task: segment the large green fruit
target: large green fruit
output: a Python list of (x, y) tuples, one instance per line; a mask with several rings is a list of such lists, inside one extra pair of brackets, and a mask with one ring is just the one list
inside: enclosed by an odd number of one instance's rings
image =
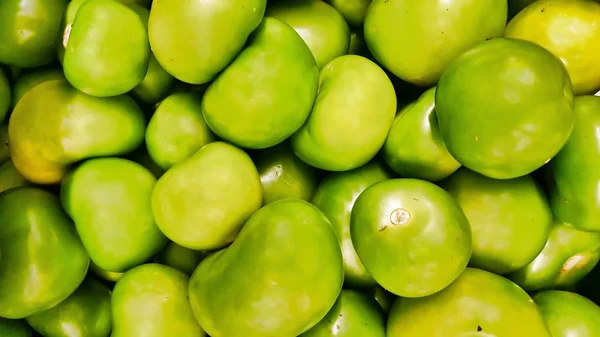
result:
[(64, 300), (76, 290), (83, 280), (88, 269), (90, 259), (76, 232), (72, 222), (64, 212), (57, 197), (41, 189), (29, 187), (19, 187), (0, 193), (0, 245), (1, 249), (0, 266), (0, 317), (19, 319), (51, 308)]
[(386, 68), (405, 81), (421, 86), (434, 86), (445, 69), (456, 58), (465, 51), (487, 39), (502, 36), (507, 18), (507, 4), (506, 0), (374, 0), (367, 13), (364, 24), (365, 40), (373, 56)]
[(133, 99), (127, 96), (120, 96), (108, 98), (100, 98), (87, 95), (73, 88), (65, 79), (45, 82), (36, 86), (24, 95), (11, 115), (9, 126), (10, 148), (14, 165), (24, 177), (35, 183), (52, 184), (60, 182), (66, 173), (69, 165), (86, 158), (124, 154), (134, 150), (143, 142), (145, 126), (144, 115)]
[(0, 317), (0, 336), (5, 337), (32, 337), (32, 330), (30, 326), (22, 319), (8, 319)]
[(566, 288), (574, 285), (591, 271), (597, 264), (600, 258), (600, 232), (587, 232), (574, 229), (556, 221), (543, 250), (531, 263), (512, 274), (509, 278), (529, 292), (547, 289)]
[(343, 276), (342, 254), (334, 231), (324, 214), (308, 202), (297, 199), (285, 199), (264, 206), (247, 221), (236, 240), (228, 247), (209, 256), (201, 262), (191, 278), (189, 292), (192, 308), (197, 319), (208, 334), (213, 337), (266, 337), (299, 336), (322, 320), (334, 304), (342, 288)]
[(551, 189), (551, 204), (553, 212), (557, 219), (577, 229), (589, 231), (600, 231), (600, 196), (597, 191), (597, 187), (600, 182), (600, 171), (596, 168), (600, 167), (600, 135), (597, 131), (600, 126), (600, 96), (582, 96), (575, 99), (575, 126), (571, 136), (566, 144), (550, 163)]
[(224, 247), (233, 241), (243, 224), (262, 205), (262, 188), (258, 172), (251, 159), (244, 151), (228, 143), (217, 141), (206, 145), (190, 157), (167, 171), (156, 183), (152, 196), (152, 208), (155, 220), (161, 231), (172, 241), (187, 248), (199, 250), (207, 250)]
[(468, 219), (473, 233), (473, 252), (470, 262), (470, 266), (501, 274), (513, 272), (529, 264), (542, 250), (548, 238), (552, 224), (552, 213), (543, 190), (530, 175), (512, 179), (498, 180), (486, 177), (465, 168), (461, 168), (441, 184), (457, 200)]
[(188, 298), (189, 277), (174, 268), (158, 264), (145, 264), (127, 271), (117, 282), (114, 288), (111, 301), (113, 325), (111, 337), (131, 337), (135, 336), (154, 337), (174, 336), (183, 337), (203, 337), (207, 335), (198, 324), (193, 315)]
[(207, 256), (208, 252), (206, 251), (198, 251), (183, 247), (173, 242), (169, 242), (161, 252), (154, 257), (155, 262), (175, 268), (188, 275), (191, 276), (194, 271), (202, 259)]
[(443, 289), (455, 280), (467, 266), (472, 250), (471, 230), (467, 219), (457, 203), (448, 192), (430, 182), (414, 179), (403, 178), (386, 180), (374, 184), (365, 189), (358, 197), (352, 209), (350, 226), (352, 242), (360, 259), (368, 271), (382, 287), (394, 294), (405, 297), (421, 297), (430, 295)]
[(383, 145), (396, 113), (396, 95), (392, 83), (384, 71), (376, 64), (365, 57), (354, 55), (344, 55), (329, 62), (320, 72), (319, 91), (308, 120), (291, 138), (292, 148), (301, 159), (312, 166), (331, 171), (344, 171), (360, 167), (372, 159)]
[(153, 161), (165, 170), (186, 159), (195, 153), (203, 146), (215, 140), (215, 136), (206, 123), (202, 115), (202, 101), (200, 96), (192, 92), (181, 92), (171, 94), (160, 103), (152, 115), (146, 130), (145, 138), (148, 151)]
[(4, 121), (5, 117), (7, 114), (11, 105), (12, 96), (11, 95), (11, 89), (9, 81), (2, 69), (0, 69), (0, 122)]
[(151, 195), (156, 182), (154, 175), (141, 165), (123, 158), (96, 158), (85, 161), (66, 176), (61, 185), (61, 199), (64, 208), (74, 221), (78, 233), (93, 262), (102, 269), (113, 272), (123, 272), (148, 260), (164, 247), (167, 241), (154, 222), (151, 204)]
[(223, 72), (211, 83), (203, 97), (202, 108), (206, 123), (219, 137), (241, 147), (257, 149), (270, 147), (282, 142), (300, 128), (309, 115), (317, 92), (318, 80), (318, 69), (311, 52), (298, 33), (285, 23), (275, 18), (265, 18), (250, 38), (247, 46)]
[(56, 57), (55, 50), (59, 40), (61, 20), (69, 0), (1, 0), (0, 5), (0, 50), (0, 63), (23, 68), (33, 68), (51, 63)]
[(14, 109), (19, 101), (24, 95), (28, 91), (36, 86), (49, 80), (62, 79), (65, 77), (62, 69), (53, 67), (45, 67), (43, 68), (35, 68), (29, 71), (19, 74), (12, 88), (13, 93), (12, 94), (11, 108)]
[(505, 36), (511, 38), (523, 39), (538, 44), (551, 52), (562, 60), (568, 70), (573, 86), (573, 91), (575, 95), (592, 94), (600, 89), (600, 64), (598, 60), (600, 53), (600, 4), (592, 0), (539, 0), (529, 6), (514, 17), (506, 27)]
[(115, 96), (127, 93), (141, 83), (147, 72), (150, 55), (150, 47), (144, 18), (133, 9), (115, 0), (87, 0), (78, 10), (72, 25), (64, 39), (65, 51), (63, 65), (66, 78), (77, 89), (90, 95), (101, 97)]
[(565, 144), (573, 128), (573, 92), (568, 74), (561, 61), (543, 48), (528, 41), (498, 38), (483, 43), (463, 54), (447, 68), (440, 80), (436, 92), (436, 111), (442, 136), (449, 151), (463, 166), (492, 178), (507, 179), (522, 176), (532, 172), (547, 163)]
[(394, 304), (388, 318), (387, 329), (387, 337), (421, 337), (425, 336), (438, 337), (446, 336), (483, 337), (491, 336), (496, 337), (552, 337), (537, 307), (527, 293), (515, 284), (502, 277), (479, 269), (467, 268), (456, 281), (440, 292), (431, 296), (413, 299), (407, 298), (398, 298)]
[(403, 177), (421, 179), (436, 182), (449, 176), (461, 166), (449, 153), (440, 134), (435, 108), (435, 88), (431, 88), (421, 95), (418, 100), (407, 105), (397, 114), (385, 141), (383, 149), (383, 156), (387, 164), (395, 171)]
[(108, 337), (112, 328), (111, 321), (111, 291), (104, 285), (90, 278), (84, 281), (75, 292), (62, 302), (50, 309), (27, 317), (27, 322), (38, 332), (43, 336), (62, 337)]
[(266, 12), (266, 16), (277, 18), (288, 24), (294, 28), (311, 50), (319, 68), (321, 68), (326, 64), (335, 58), (344, 55), (348, 52), (350, 41), (350, 31), (348, 25), (341, 14), (334, 8), (325, 2), (320, 0), (288, 0), (279, 2), (269, 6)]
[(176, 78), (184, 82), (195, 84), (200, 84), (209, 82), (220, 72), (227, 67), (244, 46), (248, 37), (259, 24), (263, 17), (266, 5), (266, 0), (235, 0), (231, 1), (213, 0), (204, 1), (192, 0), (154, 0), (152, 4), (148, 29), (150, 43), (155, 56), (164, 69)]
[(282, 199), (289, 198), (295, 198), (309, 201), (318, 185), (319, 171), (300, 160), (293, 152), (287, 144), (281, 144), (274, 147), (259, 152), (256, 156), (255, 163), (257, 167), (263, 189), (263, 205)]
[(533, 299), (538, 306), (549, 327), (553, 337), (585, 337), (600, 336), (600, 307), (590, 300), (580, 295), (564, 291), (544, 291), (535, 295)]
[(342, 290), (337, 300), (332, 308), (320, 322), (300, 337), (385, 337), (385, 323), (382, 310), (378, 303), (371, 296), (352, 290)]
[(326, 0), (339, 12), (341, 13), (349, 25), (357, 27), (362, 27), (364, 22), (367, 11), (372, 0)]
[(350, 225), (351, 212), (357, 198), (366, 188), (375, 183), (392, 177), (390, 171), (379, 161), (375, 160), (359, 168), (348, 171), (331, 173), (323, 178), (310, 201), (321, 210), (329, 219), (336, 233), (342, 249), (345, 274), (344, 285), (351, 288), (364, 288), (376, 286), (376, 282), (367, 271), (357, 255), (351, 238)]

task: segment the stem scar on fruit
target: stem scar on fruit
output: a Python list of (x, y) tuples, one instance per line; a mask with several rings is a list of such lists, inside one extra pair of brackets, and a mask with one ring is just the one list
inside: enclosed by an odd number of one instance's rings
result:
[[(392, 225), (402, 225), (407, 224), (411, 217), (410, 212), (404, 209), (400, 208), (393, 210), (390, 215), (390, 221)], [(382, 225), (379, 229), (378, 231), (380, 232), (388, 228), (388, 225)]]

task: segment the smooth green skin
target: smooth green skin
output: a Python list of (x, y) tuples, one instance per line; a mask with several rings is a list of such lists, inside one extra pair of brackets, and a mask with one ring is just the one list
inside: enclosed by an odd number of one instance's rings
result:
[(336, 236), (329, 221), (319, 209), (306, 201), (295, 199), (285, 199), (266, 205), (252, 215), (243, 227), (237, 238), (229, 247), (209, 256), (202, 261), (191, 277), (189, 295), (192, 308), (197, 319), (208, 334), (213, 337), (266, 337), (297, 336), (305, 332), (322, 320), (336, 301), (342, 288), (343, 278), (342, 254)]
[(381, 307), (378, 304), (373, 298), (365, 294), (352, 290), (341, 290), (340, 295), (332, 308), (320, 322), (308, 331), (299, 336), (301, 337), (385, 337), (385, 322)]
[(372, 0), (327, 0), (327, 2), (337, 10), (345, 19), (349, 25), (354, 26), (362, 26), (364, 22), (367, 11)]
[(142, 82), (135, 87), (132, 91), (132, 94), (139, 100), (146, 104), (155, 104), (166, 98), (175, 84), (176, 80), (167, 72), (162, 67), (158, 62), (153, 54), (151, 54), (148, 64), (147, 72)]
[(355, 55), (344, 55), (328, 63), (321, 71), (319, 81), (319, 91), (311, 113), (307, 121), (291, 138), (291, 145), (297, 156), (311, 166), (330, 171), (346, 171), (362, 166), (372, 159), (383, 145), (396, 113), (396, 99), (394, 87), (386, 74), (378, 65), (366, 58)]
[(318, 69), (310, 50), (299, 35), (287, 24), (277, 19), (266, 17), (250, 38), (247, 46), (223, 72), (210, 85), (203, 96), (202, 109), (205, 120), (213, 132), (223, 139), (241, 147), (253, 149), (267, 148), (282, 142), (300, 128), (308, 117), (317, 92), (318, 80)]
[(590, 0), (540, 0), (529, 6), (514, 17), (507, 26), (504, 35), (506, 37), (522, 39), (536, 43), (548, 50), (561, 59), (568, 71), (573, 85), (573, 91), (575, 95), (593, 94), (600, 89), (600, 65), (597, 61), (600, 56), (600, 9), (600, 3)]
[(600, 181), (600, 172), (596, 169), (600, 163), (600, 136), (596, 131), (600, 126), (600, 96), (580, 96), (575, 99), (575, 126), (572, 134), (566, 144), (550, 163), (549, 168), (549, 174), (551, 178), (550, 191), (550, 199), (553, 212), (557, 219), (579, 230), (594, 231), (600, 231), (600, 197), (597, 192), (597, 185)]
[(446, 68), (462, 53), (488, 39), (502, 36), (507, 18), (507, 0), (423, 0), (419, 1), (407, 0), (374, 0), (370, 6), (364, 22), (364, 33), (366, 42), (375, 59), (395, 75), (408, 82), (423, 87), (434, 86)]
[(158, 263), (172, 267), (190, 276), (191, 276), (194, 271), (199, 264), (208, 254), (209, 252), (192, 250), (181, 246), (173, 242), (169, 242), (159, 254), (155, 256), (154, 261)]
[(568, 74), (560, 61), (548, 51), (530, 42), (514, 39), (498, 38), (483, 43), (460, 56), (444, 73), (437, 86), (435, 102), (440, 131), (448, 150), (463, 166), (494, 179), (511, 179), (528, 174), (544, 165), (563, 147), (572, 131), (574, 122), (572, 88)]
[(14, 165), (25, 178), (32, 182), (42, 184), (58, 184), (63, 178), (71, 164), (90, 157), (113, 156), (129, 153), (140, 146), (144, 139), (145, 125), (145, 116), (133, 99), (125, 95), (108, 98), (99, 98), (84, 94), (73, 88), (65, 79), (44, 82), (29, 90), (18, 103), (10, 118), (9, 129), (10, 150)]
[(90, 259), (81, 242), (71, 221), (62, 209), (58, 198), (49, 192), (34, 187), (19, 187), (0, 193), (0, 245), (2, 252), (0, 263), (0, 318), (20, 319), (50, 308), (65, 300), (82, 282), (87, 272)]
[(119, 280), (119, 278), (125, 273), (106, 271), (99, 267), (91, 261), (89, 269), (91, 273), (103, 280), (111, 282), (115, 282)]
[(415, 178), (435, 182), (445, 179), (457, 170), (461, 165), (448, 151), (441, 136), (435, 111), (435, 87), (428, 90), (416, 101), (406, 106), (399, 112), (394, 120), (383, 147), (383, 157), (387, 164), (396, 172), (405, 178)]
[(60, 36), (57, 37), (57, 46), (56, 50), (58, 59), (62, 66), (64, 62), (65, 46), (65, 38), (69, 37), (71, 27), (75, 19), (77, 12), (82, 5), (89, 0), (70, 0), (64, 13), (61, 21), (60, 28)]
[(8, 113), (9, 109), (11, 106), (11, 89), (9, 81), (2, 69), (0, 69), (0, 121), (4, 121), (5, 118)]
[(0, 165), (0, 192), (16, 187), (25, 186), (29, 184), (23, 176), (16, 169), (11, 161), (8, 161)]
[(88, 0), (78, 9), (73, 23), (63, 43), (66, 44), (63, 65), (65, 76), (74, 87), (87, 94), (99, 97), (108, 97), (121, 95), (130, 91), (140, 84), (146, 75), (151, 52), (144, 20), (136, 11), (115, 0)]
[(180, 81), (193, 84), (201, 84), (209, 82), (219, 73), (228, 66), (244, 46), (248, 37), (256, 28), (263, 18), (266, 6), (266, 0), (238, 0), (232, 1), (210, 0), (206, 1), (188, 0), (153, 0), (148, 30), (150, 43), (155, 56), (164, 69)]
[(324, 1), (318, 0), (289, 0), (273, 4), (268, 7), (265, 15), (276, 18), (290, 25), (299, 34), (310, 49), (320, 69), (332, 60), (340, 56), (347, 54), (350, 43), (350, 29), (343, 16), (333, 7)]
[(467, 219), (457, 203), (450, 194), (432, 183), (415, 179), (401, 178), (382, 181), (369, 186), (358, 197), (352, 209), (350, 227), (352, 241), (359, 257), (366, 269), (383, 288), (396, 295), (406, 297), (421, 297), (430, 295), (443, 289), (456, 279), (467, 266), (472, 250), (471, 230)]
[(2, 0), (0, 4), (0, 42), (0, 63), (21, 68), (31, 68), (45, 65), (51, 63), (56, 57), (55, 51), (59, 36), (61, 19), (69, 0)]
[(111, 337), (130, 337), (134, 336), (157, 337), (169, 336), (192, 337), (205, 337), (206, 334), (195, 319), (187, 299), (188, 291), (189, 277), (176, 269), (158, 264), (144, 264), (128, 271), (118, 280), (113, 290), (111, 302), (112, 306), (113, 328)]
[(305, 200), (309, 200), (313, 195), (319, 183), (319, 171), (313, 167), (305, 163), (298, 158), (287, 144), (281, 144), (265, 150), (259, 153), (255, 160), (255, 164), (259, 173), (263, 191), (263, 205), (271, 203), (275, 201), (287, 198), (293, 198)]
[(63, 79), (64, 75), (63, 70), (59, 68), (48, 68), (36, 69), (25, 73), (20, 75), (16, 80), (14, 84), (12, 89), (13, 93), (11, 104), (11, 109), (14, 109), (19, 101), (24, 95), (28, 91), (38, 85), (47, 81), (58, 79)]
[(30, 326), (23, 320), (13, 320), (7, 319), (0, 317), (0, 336), (5, 337), (32, 337), (33, 332)]
[(243, 224), (262, 205), (262, 187), (257, 169), (249, 156), (242, 150), (225, 142), (217, 141), (206, 145), (190, 157), (167, 171), (156, 183), (152, 196), (152, 209), (156, 223), (163, 233), (172, 241), (187, 248), (197, 250), (209, 250), (224, 247), (233, 241)]
[(62, 182), (60, 194), (63, 207), (74, 221), (79, 235), (92, 260), (99, 267), (107, 271), (123, 272), (146, 261), (159, 252), (166, 245), (167, 241), (154, 222), (151, 204), (151, 195), (156, 182), (154, 175), (140, 164), (121, 158), (97, 158), (87, 160), (70, 172)]
[(48, 310), (34, 314), (26, 319), (30, 326), (44, 336), (61, 337), (108, 337), (112, 328), (111, 321), (111, 291), (105, 286), (98, 281), (91, 279), (86, 279), (73, 294), (56, 306)]
[(190, 157), (203, 146), (217, 139), (204, 120), (202, 113), (202, 97), (193, 92), (180, 92), (172, 94), (160, 102), (152, 116), (146, 130), (145, 138), (148, 151), (153, 161), (163, 169), (166, 170)]
[(473, 235), (473, 250), (470, 266), (502, 275), (513, 272), (524, 267), (534, 260), (544, 247), (552, 227), (553, 217), (545, 195), (542, 189), (530, 175), (512, 179), (501, 180), (491, 179), (465, 168), (461, 168), (451, 176), (439, 184), (455, 198), (468, 218)]
[(600, 232), (584, 232), (569, 227), (559, 222), (555, 222), (542, 252), (529, 264), (509, 276), (511, 280), (530, 293), (541, 290), (550, 289), (565, 289), (574, 285), (591, 271), (597, 264), (600, 259)]
[(552, 337), (537, 307), (527, 293), (515, 284), (502, 277), (479, 269), (467, 268), (456, 281), (442, 291), (431, 296), (413, 299), (407, 298), (397, 298), (388, 317), (387, 330), (387, 337), (446, 337), (450, 336), (473, 337)]
[(367, 271), (356, 253), (351, 239), (350, 226), (350, 218), (352, 209), (357, 198), (366, 188), (377, 182), (392, 178), (391, 172), (380, 162), (375, 160), (365, 165), (350, 171), (331, 173), (323, 178), (312, 197), (311, 203), (318, 207), (329, 219), (335, 231), (342, 249), (345, 277), (344, 286), (350, 288), (367, 288), (375, 286), (376, 282)]
[(539, 308), (549, 327), (553, 337), (588, 337), (600, 335), (600, 307), (590, 300), (580, 295), (565, 291), (550, 290), (538, 293), (533, 298)]

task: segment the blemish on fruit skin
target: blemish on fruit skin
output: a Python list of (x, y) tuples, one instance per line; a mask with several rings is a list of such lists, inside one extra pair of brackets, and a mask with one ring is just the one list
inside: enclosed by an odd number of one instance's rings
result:
[(390, 216), (390, 222), (394, 225), (402, 225), (408, 223), (411, 217), (411, 215), (407, 210), (400, 208), (393, 210)]

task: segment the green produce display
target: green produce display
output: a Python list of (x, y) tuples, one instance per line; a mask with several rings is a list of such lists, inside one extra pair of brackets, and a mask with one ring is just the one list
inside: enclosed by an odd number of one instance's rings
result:
[(358, 196), (368, 187), (375, 183), (391, 178), (393, 174), (381, 162), (373, 161), (354, 170), (334, 173), (325, 177), (319, 185), (310, 202), (318, 207), (329, 219), (336, 233), (342, 249), (345, 277), (344, 281), (346, 286), (352, 288), (362, 288), (375, 286), (376, 282), (366, 270), (356, 252), (352, 241), (350, 227), (351, 212)]
[(113, 323), (111, 337), (125, 337), (136, 336), (157, 337), (168, 336), (205, 337), (206, 335), (194, 317), (188, 298), (189, 277), (174, 268), (158, 264), (148, 263), (134, 268), (126, 272), (117, 282), (113, 290), (111, 301), (111, 310)]
[(502, 36), (507, 18), (507, 0), (423, 0), (419, 1), (407, 0), (373, 0), (367, 12), (364, 24), (365, 40), (373, 56), (395, 75), (408, 82), (421, 86), (434, 86), (446, 68), (462, 53), (488, 39)]
[(168, 241), (154, 222), (151, 204), (151, 198), (156, 179), (153, 174), (142, 166), (126, 159), (116, 158), (95, 158), (85, 162), (69, 173), (62, 183), (60, 195), (63, 207), (74, 221), (78, 233), (91, 259), (99, 267), (110, 272), (123, 272), (144, 262), (160, 251)]
[(267, 336), (297, 336), (305, 332), (321, 321), (333, 306), (341, 291), (343, 280), (342, 254), (334, 232), (328, 219), (318, 208), (305, 201), (297, 199), (287, 199), (274, 202), (261, 208), (250, 217), (231, 246), (213, 254), (202, 261), (191, 277), (189, 295), (194, 314), (207, 333), (212, 336), (250, 337)]
[(403, 178), (405, 179), (390, 179), (378, 182), (366, 188), (358, 197), (352, 209), (350, 223), (351, 239), (358, 255), (366, 269), (381, 286), (395, 295), (406, 297), (423, 297), (436, 293), (451, 284), (465, 269), (472, 253), (472, 234), (466, 216), (449, 193), (434, 184), (421, 180)]
[(441, 184), (458, 201), (468, 220), (472, 231), (473, 241), (473, 252), (470, 262), (470, 266), (503, 275), (524, 267), (532, 261), (542, 250), (548, 238), (552, 224), (552, 213), (545, 196), (542, 190), (531, 176), (527, 175), (518, 178), (498, 180), (486, 177), (465, 168), (461, 168)]
[(301, 160), (294, 154), (290, 147), (285, 144), (281, 144), (260, 152), (256, 155), (255, 164), (260, 175), (261, 183), (263, 187), (263, 205), (268, 204), (281, 199), (290, 198), (295, 198), (305, 200), (309, 200), (317, 188), (319, 176), (319, 171)]
[[(495, 336), (530, 337), (554, 337), (549, 330), (540, 311), (529, 295), (514, 283), (500, 276), (479, 269), (467, 268), (455, 282), (437, 294), (421, 298), (400, 298), (395, 301), (388, 318), (387, 329), (387, 336), (399, 337), (410, 336)], [(452, 316), (454, 319), (444, 319)]]
[(533, 297), (549, 327), (553, 337), (574, 337), (593, 336), (600, 335), (600, 307), (593, 302), (586, 298), (576, 294), (564, 291), (544, 291), (538, 293)]
[[(301, 159), (312, 166), (331, 171), (345, 171), (362, 166), (372, 159), (382, 146), (392, 123), (396, 108), (396, 102), (394, 88), (389, 78), (379, 66), (365, 57), (354, 55), (343, 55), (329, 62), (320, 72), (319, 89), (312, 111), (305, 124), (291, 138), (292, 149)], [(355, 97), (351, 102), (346, 97)]]
[(318, 69), (310, 50), (299, 35), (287, 24), (275, 18), (265, 18), (249, 39), (248, 45), (210, 85), (203, 96), (202, 111), (207, 124), (218, 136), (241, 147), (256, 149), (271, 147), (283, 141), (300, 128), (307, 118), (316, 95), (318, 82)]
[(528, 41), (502, 38), (497, 38), (480, 44), (458, 57), (446, 70), (437, 85), (435, 103), (441, 134), (450, 153), (467, 168), (492, 178), (499, 179), (515, 178), (532, 172), (547, 163), (564, 145), (568, 139), (574, 124), (572, 88), (568, 73), (558, 58), (543, 48)]
[(600, 337), (600, 0), (0, 0), (0, 337)]
[(408, 104), (397, 114), (391, 127), (382, 150), (386, 163), (395, 171), (403, 177), (419, 179), (436, 182), (448, 177), (458, 169), (461, 165), (448, 151), (441, 136), (435, 111), (435, 88), (430, 88), (416, 101)]
[(202, 115), (201, 98), (193, 93), (185, 92), (172, 94), (159, 103), (146, 128), (145, 141), (148, 152), (152, 160), (165, 170), (186, 159), (192, 155), (203, 146), (215, 140), (215, 136), (206, 124)]
[(63, 301), (81, 284), (87, 272), (90, 259), (76, 232), (75, 227), (62, 209), (58, 197), (38, 188), (22, 187), (9, 190), (0, 194), (0, 258), (0, 317), (12, 319), (20, 319), (51, 308)]
[(289, 0), (279, 2), (268, 8), (265, 14), (267, 16), (276, 18), (288, 24), (297, 31), (311, 51), (316, 61), (319, 68), (321, 68), (334, 59), (348, 53), (350, 42), (350, 31), (347, 23), (341, 13), (327, 3), (320, 0)]
[(568, 225), (581, 230), (600, 231), (600, 224), (597, 220), (600, 215), (600, 195), (596, 192), (600, 181), (600, 172), (594, 169), (600, 162), (600, 134), (596, 131), (600, 125), (600, 96), (580, 96), (575, 99), (575, 126), (572, 134), (567, 143), (553, 159), (549, 165), (551, 207), (556, 218)]
[(108, 337), (112, 329), (111, 318), (111, 292), (107, 287), (95, 280), (91, 279), (87, 279), (66, 299), (59, 304), (48, 310), (40, 312), (30, 316), (25, 320), (37, 331), (41, 334), (46, 336), (67, 337), (89, 336), (90, 337)]
[(587, 232), (574, 229), (559, 222), (555, 222), (545, 246), (540, 254), (526, 266), (510, 275), (510, 278), (524, 289), (531, 292), (547, 289), (565, 289), (574, 285), (585, 276), (597, 265), (600, 258), (600, 232)]
[(538, 0), (516, 15), (507, 26), (504, 36), (511, 38), (521, 39), (533, 42), (545, 48), (561, 59), (568, 71), (573, 85), (573, 92), (577, 95), (592, 94), (600, 89), (600, 65), (597, 61), (600, 51), (600, 4), (592, 0)]
[(151, 199), (153, 216), (159, 229), (173, 242), (190, 249), (205, 250), (221, 248), (231, 243), (247, 219), (262, 205), (262, 187), (257, 170), (250, 157), (243, 150), (224, 142), (213, 142), (203, 147), (185, 161), (169, 170), (156, 182)]
[(327, 337), (331, 336), (346, 337), (385, 337), (385, 323), (381, 308), (375, 300), (367, 295), (353, 290), (342, 290), (337, 300), (332, 308), (324, 318), (316, 325), (308, 331), (301, 335), (301, 337)]

